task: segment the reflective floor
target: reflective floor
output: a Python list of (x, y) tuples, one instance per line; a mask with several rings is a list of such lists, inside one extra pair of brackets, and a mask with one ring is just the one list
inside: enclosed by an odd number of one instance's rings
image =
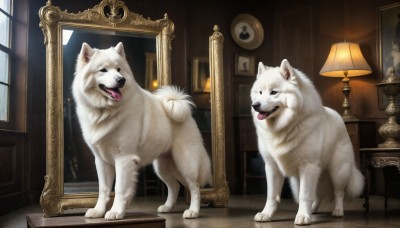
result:
[[(166, 219), (166, 227), (189, 227), (193, 228), (214, 227), (222, 228), (245, 227), (254, 227), (258, 228), (267, 227), (269, 228), (296, 227), (293, 223), (297, 210), (297, 206), (291, 199), (283, 199), (272, 221), (267, 223), (258, 223), (253, 221), (254, 215), (264, 207), (266, 197), (258, 195), (249, 195), (247, 196), (231, 196), (228, 208), (216, 208), (202, 207), (200, 211), (200, 218), (196, 219), (182, 219), (182, 214), (188, 205), (186, 205), (184, 199), (180, 199), (172, 214), (158, 214)], [(318, 213), (312, 216), (312, 223), (309, 227), (322, 227), (326, 228), (331, 227), (374, 227), (372, 228), (383, 227), (389, 228), (394, 227), (400, 227), (400, 200), (396, 199), (390, 199), (387, 212), (385, 212), (384, 207), (383, 197), (371, 196), (370, 203), (370, 212), (364, 216), (363, 199), (358, 199), (345, 203), (345, 216), (342, 218), (334, 218), (330, 216), (331, 204), (327, 202), (323, 202)], [(26, 214), (35, 213), (41, 213), (41, 208), (37, 205), (32, 205), (20, 209), (12, 213), (0, 217), (0, 227), (26, 227)], [(165, 198), (157, 197), (142, 197), (136, 199), (134, 203), (127, 213), (142, 212), (156, 214), (157, 207), (164, 202)], [(85, 209), (76, 209), (72, 210), (68, 210), (64, 213), (73, 213), (84, 214)]]

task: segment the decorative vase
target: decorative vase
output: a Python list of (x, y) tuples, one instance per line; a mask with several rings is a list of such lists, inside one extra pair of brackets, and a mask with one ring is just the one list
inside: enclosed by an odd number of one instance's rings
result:
[(381, 90), (384, 95), (388, 97), (388, 104), (385, 110), (386, 114), (387, 114), (388, 118), (387, 122), (380, 126), (378, 131), (380, 135), (385, 141), (377, 146), (380, 148), (400, 148), (400, 125), (396, 121), (396, 116), (400, 115), (400, 110), (396, 103), (396, 97), (400, 92), (400, 78), (396, 75), (393, 67), (389, 74), (385, 76), (381, 83), (375, 84)]

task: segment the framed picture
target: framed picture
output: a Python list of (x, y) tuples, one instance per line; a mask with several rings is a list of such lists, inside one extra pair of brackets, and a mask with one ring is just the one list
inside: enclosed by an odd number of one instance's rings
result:
[(237, 54), (235, 57), (235, 73), (236, 75), (251, 76), (255, 76), (255, 57), (253, 56), (245, 55), (241, 55)]
[(235, 17), (231, 23), (231, 35), (236, 44), (242, 48), (248, 50), (253, 50), (257, 48), (262, 44), (264, 37), (264, 31), (260, 21), (253, 16), (249, 14), (240, 14)]
[(204, 57), (195, 57), (191, 59), (191, 74), (192, 92), (207, 92), (206, 83), (207, 85), (207, 80), (210, 76), (209, 62), (208, 58)]
[[(378, 48), (378, 63), (379, 71), (381, 75), (381, 79), (389, 73), (394, 68), (396, 75), (400, 77), (400, 3), (396, 3), (390, 5), (384, 6), (379, 8), (378, 13), (379, 22), (378, 27), (379, 28), (378, 33), (379, 37)], [(379, 90), (378, 94), (379, 98), (379, 109), (385, 109), (388, 103), (387, 97)], [(396, 102), (399, 103), (399, 97)]]

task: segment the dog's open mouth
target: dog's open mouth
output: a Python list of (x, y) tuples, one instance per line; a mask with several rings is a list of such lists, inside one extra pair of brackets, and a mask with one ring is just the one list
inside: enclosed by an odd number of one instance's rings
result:
[(257, 116), (257, 117), (259, 120), (263, 120), (265, 119), (277, 110), (278, 110), (279, 106), (275, 106), (271, 111), (265, 112), (259, 112)]
[(109, 95), (111, 99), (118, 101), (121, 100), (122, 96), (122, 94), (119, 89), (120, 88), (109, 88), (102, 84), (99, 85), (99, 86), (101, 90), (102, 90)]

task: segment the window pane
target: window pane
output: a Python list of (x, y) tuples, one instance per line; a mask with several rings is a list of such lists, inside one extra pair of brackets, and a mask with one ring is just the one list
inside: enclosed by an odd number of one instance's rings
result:
[(2, 82), (8, 84), (9, 82), (9, 55), (7, 53), (0, 51), (0, 82)]
[(7, 12), (7, 13), (11, 14), (11, 0), (1, 0), (0, 3), (0, 8)]
[(10, 31), (9, 29), (10, 25), (10, 19), (6, 15), (1, 12), (0, 13), (0, 32), (1, 30), (0, 37), (0, 44), (5, 45), (3, 46), (9, 47), (9, 43)]
[(9, 101), (9, 87), (4, 85), (0, 84), (0, 121), (8, 121)]

